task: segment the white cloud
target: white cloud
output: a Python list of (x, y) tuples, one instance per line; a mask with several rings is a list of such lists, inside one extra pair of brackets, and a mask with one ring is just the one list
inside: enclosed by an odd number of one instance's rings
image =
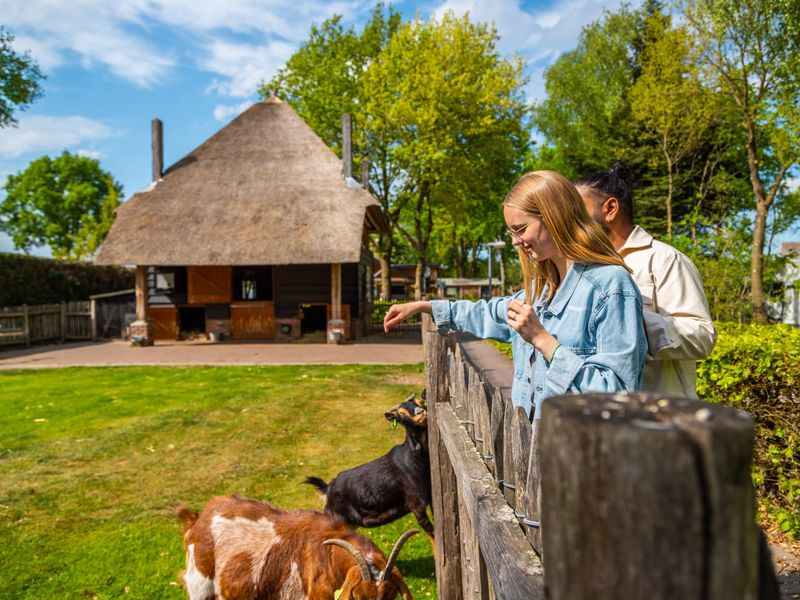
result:
[(605, 10), (614, 11), (622, 4), (622, 0), (570, 0), (559, 2), (544, 10), (535, 8), (523, 9), (518, 0), (494, 0), (490, 3), (483, 0), (447, 0), (435, 9), (434, 14), (438, 19), (449, 9), (459, 16), (468, 12), (473, 22), (490, 22), (494, 24), (500, 37), (498, 49), (506, 55), (520, 54), (528, 58), (530, 82), (525, 90), (530, 100), (542, 100), (545, 96), (543, 70), (561, 54), (576, 47), (581, 29), (586, 25), (600, 18)]
[(277, 41), (264, 46), (230, 43), (218, 40), (211, 43), (208, 48), (208, 57), (202, 61), (202, 67), (209, 71), (223, 75), (226, 79), (215, 79), (209, 87), (208, 91), (215, 91), (224, 96), (237, 97), (251, 96), (257, 91), (259, 84), (270, 79), (292, 54), (295, 47), (287, 43)]
[[(121, 2), (93, 0), (0, 0), (0, 11), (4, 23), (18, 39), (14, 49), (29, 50), (45, 71), (56, 68), (75, 60), (86, 68), (102, 65), (119, 77), (146, 88), (165, 81), (181, 56), (191, 67), (198, 66), (222, 77), (214, 82), (214, 89), (224, 95), (241, 97), (253, 94), (258, 82), (272, 73), (307, 36), (311, 22), (319, 23), (334, 14), (364, 15), (369, 4), (364, 0), (342, 0), (335, 2), (320, 0), (202, 0), (125, 0)], [(235, 54), (240, 62), (234, 66), (224, 58)]]
[(97, 160), (102, 157), (102, 153), (98, 151), (86, 149), (78, 149), (76, 152), (77, 155), (80, 156)]
[(221, 122), (225, 122), (243, 112), (255, 103), (249, 99), (239, 104), (233, 105), (217, 105), (213, 112), (214, 119)]
[(34, 115), (20, 118), (18, 127), (5, 128), (0, 139), (0, 157), (15, 158), (27, 153), (39, 152), (50, 153), (60, 153), (63, 149), (72, 147), (76, 145), (111, 137), (115, 134), (112, 129), (103, 123), (79, 116), (58, 117)]

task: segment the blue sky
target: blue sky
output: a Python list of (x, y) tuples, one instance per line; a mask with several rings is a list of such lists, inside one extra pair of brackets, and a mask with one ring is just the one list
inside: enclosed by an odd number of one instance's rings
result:
[[(17, 52), (29, 51), (46, 75), (43, 97), (27, 110), (16, 114), (20, 126), (0, 129), (0, 182), (44, 154), (54, 156), (66, 150), (96, 158), (123, 186), (126, 199), (150, 182), (150, 120), (157, 117), (164, 122), (165, 165), (169, 165), (184, 156), (258, 99), (256, 91), (261, 81), (270, 79), (307, 37), (311, 26), (335, 14), (343, 14), (345, 24), (360, 28), (376, 3), (357, 0), (167, 0), (0, 0), (0, 23), (15, 37), (14, 48)], [(582, 26), (600, 17), (604, 9), (617, 10), (620, 0), (541, 0), (521, 2), (514, 0), (451, 0), (425, 3), (406, 0), (393, 5), (409, 19), (419, 13), (424, 19), (451, 10), (460, 15), (468, 11), (473, 20), (494, 22), (501, 37), (500, 48), (506, 54), (518, 53), (528, 59), (531, 80), (527, 90), (530, 100), (543, 97), (543, 71), (561, 52), (573, 49)], [(0, 251), (14, 251), (10, 239), (0, 232)], [(48, 256), (46, 247), (32, 253)]]

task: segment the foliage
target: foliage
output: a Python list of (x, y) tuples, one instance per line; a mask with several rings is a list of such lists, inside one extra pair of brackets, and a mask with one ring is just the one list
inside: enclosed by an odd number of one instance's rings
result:
[(760, 508), (774, 526), (791, 539), (800, 539), (800, 462), (795, 454), (800, 444), (800, 330), (783, 325), (758, 326), (754, 325), (742, 326), (718, 323), (719, 336), (714, 351), (707, 359), (698, 363), (698, 394), (705, 400), (722, 403), (748, 411), (755, 421), (754, 481)]
[(116, 266), (98, 266), (88, 262), (72, 262), (8, 253), (0, 253), (0, 306), (18, 306), (24, 304), (34, 305), (56, 303), (61, 301), (86, 300), (92, 295), (134, 288), (134, 270)]
[(37, 64), (28, 53), (18, 54), (12, 49), (13, 36), (0, 25), (0, 129), (17, 123), (13, 116), (14, 109), (24, 110), (42, 95), (41, 82), (44, 77), (40, 71)]
[(49, 245), (55, 257), (73, 259), (89, 258), (97, 249), (110, 229), (122, 190), (109, 173), (101, 169), (98, 160), (64, 152), (56, 158), (44, 156), (32, 162), (23, 172), (9, 176), (5, 188), (7, 195), (0, 205), (0, 229), (9, 234), (16, 248), (27, 251), (34, 246)]
[(755, 318), (760, 321), (766, 320), (763, 253), (765, 243), (768, 213), (787, 176), (800, 160), (800, 61), (797, 57), (800, 52), (800, 4), (783, 0), (677, 0), (677, 5), (696, 39), (699, 50), (696, 59), (710, 85), (725, 92), (733, 100), (739, 124), (747, 137), (740, 160), (747, 165), (749, 178), (752, 183), (752, 208), (755, 218), (751, 250), (751, 301)]
[[(238, 493), (289, 508), (322, 508), (315, 489), (300, 483), (310, 474), (329, 479), (341, 470), (372, 459), (402, 441), (402, 432), (393, 430), (382, 413), (425, 384), (421, 366), (346, 366), (297, 367), (87, 368), (0, 372), (0, 535), (5, 542), (0, 547), (0, 597), (20, 599), (61, 598), (186, 599), (186, 592), (177, 581), (184, 559), (180, 527), (172, 512), (181, 502), (197, 510), (214, 495)], [(397, 563), (416, 598), (435, 595), (431, 546), (425, 536), (417, 535), (405, 545)], [(386, 553), (403, 530), (417, 527), (412, 515), (391, 524), (363, 531)]]
[[(444, 239), (480, 234), (482, 222), (491, 219), (499, 232), (499, 202), (518, 171), (527, 140), (522, 86), (525, 82), (522, 61), (503, 59), (496, 50), (497, 33), (491, 26), (471, 24), (468, 17), (458, 18), (448, 11), (441, 19), (424, 22), (418, 19), (402, 25), (364, 75), (366, 130), (371, 137), (382, 140), (397, 171), (390, 212), (392, 223), (408, 243), (417, 266), (418, 284), (424, 265), (430, 261), (430, 242), (436, 228)], [(455, 223), (472, 216), (466, 229), (452, 229)], [(457, 240), (475, 248), (473, 239)]]

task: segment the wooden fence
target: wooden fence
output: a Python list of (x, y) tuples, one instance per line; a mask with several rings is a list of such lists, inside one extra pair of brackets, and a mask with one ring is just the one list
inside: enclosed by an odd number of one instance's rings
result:
[(56, 304), (0, 308), (0, 345), (16, 345), (23, 344), (28, 346), (32, 343), (48, 341), (85, 340), (94, 340), (94, 303), (89, 301), (75, 301)]
[(542, 419), (532, 425), (523, 409), (516, 408), (466, 363), (453, 336), (440, 336), (427, 318), (423, 324), (427, 384), (438, 597), (442, 600), (481, 598), (572, 600), (697, 598), (716, 599), (775, 597), (758, 593), (758, 533), (754, 521), (754, 501), (750, 473), (753, 424), (746, 413), (722, 406), (686, 399), (668, 399), (640, 394), (601, 394), (564, 396), (544, 402)]

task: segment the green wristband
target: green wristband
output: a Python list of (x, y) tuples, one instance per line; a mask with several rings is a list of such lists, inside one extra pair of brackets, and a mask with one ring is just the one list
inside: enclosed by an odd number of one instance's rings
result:
[(558, 343), (551, 356), (548, 362), (550, 363), (554, 360), (556, 353), (561, 346), (561, 345), (562, 344)]

